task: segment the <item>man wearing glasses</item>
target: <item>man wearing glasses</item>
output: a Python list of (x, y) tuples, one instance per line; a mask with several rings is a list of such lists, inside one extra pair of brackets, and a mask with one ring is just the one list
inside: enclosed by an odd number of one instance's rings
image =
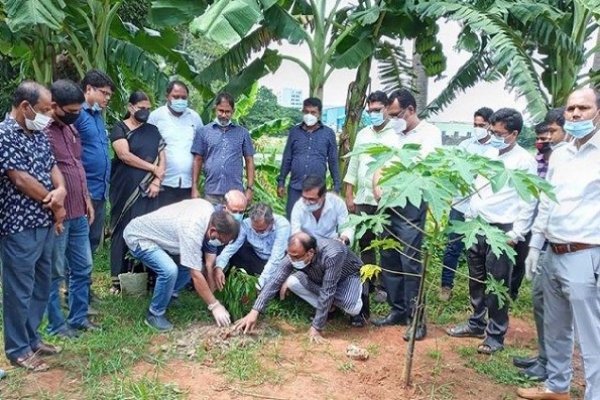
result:
[[(513, 264), (507, 255), (496, 257), (493, 253), (484, 236), (478, 235), (476, 243), (469, 249), (468, 256), (469, 275), (473, 279), (469, 281), (471, 302), (474, 311), (467, 322), (447, 330), (448, 335), (455, 337), (470, 337), (485, 338), (478, 348), (479, 353), (492, 354), (503, 349), (509, 321), (508, 312), (508, 301), (501, 306), (497, 297), (494, 293), (486, 293), (485, 281), (489, 275), (509, 288), (512, 274)], [(510, 245), (514, 247), (524, 241), (531, 227), (536, 201), (527, 202), (520, 198), (515, 188), (507, 185), (494, 193), (490, 184), (484, 177), (478, 176), (475, 183), (478, 189), (471, 199), (470, 207), (465, 216), (469, 218), (481, 217), (485, 221), (507, 233), (510, 238)], [(512, 170), (521, 170), (536, 175), (537, 162), (529, 152), (517, 144), (517, 139), (523, 127), (523, 119), (518, 111), (504, 107), (493, 114), (490, 121), (492, 135), (489, 144), (499, 151), (498, 159), (503, 162), (505, 168)]]

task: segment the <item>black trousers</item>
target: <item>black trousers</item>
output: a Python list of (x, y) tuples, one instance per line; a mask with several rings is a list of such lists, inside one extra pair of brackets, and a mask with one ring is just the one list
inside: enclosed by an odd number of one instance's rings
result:
[(525, 275), (525, 261), (528, 255), (529, 249), (529, 245), (531, 238), (531, 233), (528, 233), (525, 237), (525, 241), (521, 241), (516, 244), (515, 249), (516, 253), (515, 262), (511, 278), (510, 293), (512, 300), (516, 300), (518, 296), (518, 293)]
[[(418, 208), (409, 204), (403, 208), (395, 208), (386, 211), (390, 218), (391, 224), (388, 228), (394, 235), (402, 241), (402, 255), (396, 249), (381, 250), (381, 267), (391, 271), (407, 273), (412, 275), (405, 275), (382, 271), (383, 284), (387, 293), (387, 300), (393, 312), (401, 314), (411, 319), (415, 312), (421, 274), (423, 269), (422, 264), (421, 250), (423, 241), (423, 234), (415, 226), (424, 231), (427, 205), (423, 204)], [(389, 232), (384, 231), (383, 238), (391, 238), (395, 240)]]
[(158, 195), (160, 208), (162, 207), (176, 203), (184, 200), (191, 199), (191, 188), (175, 188), (171, 187), (163, 186), (164, 190)]
[(250, 243), (247, 240), (240, 248), (231, 258), (229, 262), (229, 266), (234, 266), (238, 268), (243, 268), (248, 274), (255, 275), (260, 275), (262, 272), (268, 260), (264, 260), (259, 257)]
[[(492, 276), (495, 280), (502, 281), (508, 289), (510, 285), (513, 265), (510, 259), (504, 254), (498, 258), (493, 253), (490, 246), (486, 243), (483, 235), (477, 235), (477, 242), (468, 250), (468, 263), (470, 279), (469, 284), (470, 297), (473, 313), (469, 319), (469, 326), (477, 331), (485, 330), (486, 336), (502, 344), (508, 328), (509, 319), (508, 315), (509, 305), (505, 300), (503, 307), (499, 306), (498, 298), (494, 293), (486, 294), (486, 284), (473, 280), (474, 279), (485, 282), (488, 276)], [(497, 224), (491, 224), (506, 232), (512, 230), (512, 224), (505, 225)], [(489, 320), (486, 322), (486, 313)]]
[[(360, 257), (364, 264), (376, 264), (376, 253), (375, 249), (371, 249), (366, 251), (363, 250), (371, 245), (372, 241), (376, 239), (376, 235), (371, 231), (367, 230), (364, 234), (359, 240), (359, 246), (361, 250)], [(377, 211), (377, 206), (369, 205), (362, 205), (355, 205), (355, 214), (359, 215), (363, 212), (368, 215), (375, 215)]]

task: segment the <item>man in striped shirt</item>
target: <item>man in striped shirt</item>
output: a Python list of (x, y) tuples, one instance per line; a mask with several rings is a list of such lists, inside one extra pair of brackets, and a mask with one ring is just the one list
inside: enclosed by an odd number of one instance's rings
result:
[(259, 313), (263, 313), (269, 301), (279, 292), (281, 300), (285, 297), (289, 289), (317, 309), (309, 333), (310, 341), (318, 343), (324, 341), (321, 332), (325, 327), (329, 312), (334, 305), (352, 316), (353, 326), (356, 318), (364, 319), (363, 315), (367, 312), (363, 307), (362, 285), (360, 277), (361, 260), (342, 243), (331, 239), (316, 239), (303, 231), (290, 236), (287, 249), (288, 257), (283, 260), (279, 268), (270, 280), (266, 283), (256, 301), (251, 312), (235, 324), (236, 329), (242, 330), (246, 333), (251, 332), (257, 321)]

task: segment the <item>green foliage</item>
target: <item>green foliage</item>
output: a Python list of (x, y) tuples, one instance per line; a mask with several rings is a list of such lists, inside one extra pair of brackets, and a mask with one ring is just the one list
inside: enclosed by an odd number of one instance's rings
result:
[(226, 280), (226, 284), (222, 291), (215, 292), (215, 296), (225, 307), (229, 312), (232, 318), (236, 320), (246, 315), (251, 309), (253, 304), (256, 299), (256, 285), (259, 280), (255, 277), (246, 273), (243, 269), (232, 267)]
[(509, 288), (506, 286), (510, 283), (506, 282), (497, 280), (492, 276), (488, 274), (486, 281), (486, 288), (485, 290), (486, 294), (490, 294), (495, 295), (498, 301), (499, 308), (502, 308), (508, 302), (510, 302)]
[(147, 24), (148, 13), (151, 5), (151, 0), (124, 0), (123, 3), (118, 12), (119, 16), (123, 22), (130, 23), (139, 27), (146, 26)]
[(17, 32), (25, 28), (29, 28), (33, 25), (42, 25), (54, 29), (58, 29), (61, 25), (65, 17), (63, 9), (66, 5), (63, 0), (53, 1), (55, 0), (1, 0), (6, 10), (8, 25), (12, 31)]
[[(268, 88), (261, 86), (258, 90), (257, 96), (254, 104), (247, 114), (241, 120), (242, 124), (251, 131), (259, 127), (264, 124), (270, 124), (269, 135), (285, 135), (291, 125), (299, 124), (302, 120), (302, 115), (301, 111), (280, 106), (277, 102), (277, 96)], [(284, 124), (275, 121), (289, 121)], [(258, 136), (253, 135), (253, 139)]]
[(454, 233), (463, 236), (462, 240), (465, 244), (465, 248), (471, 248), (477, 241), (477, 236), (484, 236), (487, 242), (490, 246), (494, 255), (499, 258), (504, 253), (514, 260), (516, 253), (512, 247), (507, 244), (510, 239), (503, 231), (496, 227), (490, 225), (478, 217), (464, 222), (460, 221), (451, 221), (446, 229), (448, 233)]

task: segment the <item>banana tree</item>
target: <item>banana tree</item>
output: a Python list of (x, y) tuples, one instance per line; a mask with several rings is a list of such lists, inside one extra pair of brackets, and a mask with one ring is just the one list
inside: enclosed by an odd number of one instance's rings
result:
[(586, 60), (600, 50), (597, 45), (586, 51), (586, 45), (594, 36), (598, 26), (596, 21), (600, 7), (599, 1), (566, 0), (558, 1), (536, 0), (511, 0), (499, 2), (480, 0), (467, 2), (456, 0), (433, 1), (429, 0), (417, 6), (417, 10), (421, 15), (431, 18), (445, 18), (459, 22), (463, 29), (459, 36), (458, 48), (472, 52), (472, 56), (451, 79), (447, 87), (430, 106), (429, 111), (435, 112), (451, 102), (458, 92), (472, 86), (481, 80), (494, 80), (501, 76), (505, 78), (507, 88), (528, 101), (527, 109), (532, 118), (540, 118), (549, 107), (563, 106), (569, 94), (576, 88), (600, 81), (600, 74), (588, 74), (583, 70)]

